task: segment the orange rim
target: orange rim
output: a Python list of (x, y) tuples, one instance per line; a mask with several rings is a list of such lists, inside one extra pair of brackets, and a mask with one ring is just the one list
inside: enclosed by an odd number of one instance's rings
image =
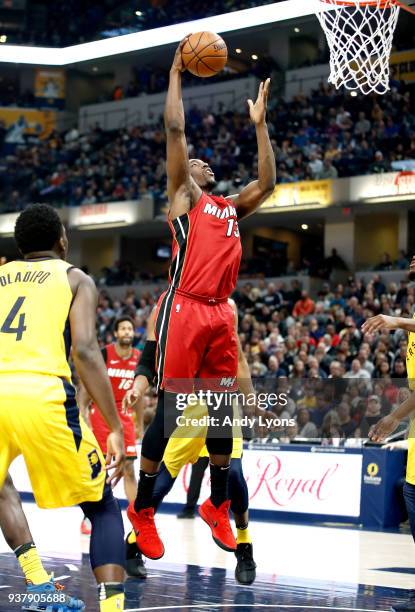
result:
[[(358, 2), (359, 6), (376, 6), (381, 9), (388, 8), (392, 5), (400, 3), (393, 0), (382, 0), (380, 3), (375, 0), (361, 0)], [(319, 0), (327, 4), (331, 4), (341, 6), (356, 6), (356, 2), (353, 2), (349, 0)]]
[(409, 6), (400, 0), (394, 0), (394, 3), (401, 7), (403, 9), (412, 14), (415, 14), (415, 5), (412, 7)]

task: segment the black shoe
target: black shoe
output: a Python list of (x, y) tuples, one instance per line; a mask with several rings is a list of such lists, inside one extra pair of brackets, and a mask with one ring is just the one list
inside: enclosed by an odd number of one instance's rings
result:
[(182, 511), (181, 512), (177, 514), (177, 518), (180, 519), (191, 519), (195, 518), (195, 513), (194, 509), (184, 507)]
[(127, 538), (126, 543), (126, 571), (128, 576), (143, 579), (147, 578), (147, 571), (144, 564), (143, 558), (141, 553), (138, 549), (135, 543), (130, 544)]
[(237, 559), (237, 565), (235, 571), (235, 578), (240, 584), (247, 585), (251, 584), (255, 581), (256, 575), (256, 564), (253, 558), (253, 546), (249, 542), (244, 544), (238, 544), (235, 554)]
[(391, 611), (394, 612), (415, 612), (415, 591), (411, 590), (409, 593), (409, 599), (402, 603), (395, 604), (391, 607)]

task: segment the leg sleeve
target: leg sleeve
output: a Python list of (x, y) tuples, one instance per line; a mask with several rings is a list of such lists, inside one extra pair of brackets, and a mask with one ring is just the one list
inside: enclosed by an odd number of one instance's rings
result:
[(108, 485), (105, 485), (104, 494), (101, 500), (97, 502), (87, 502), (80, 504), (80, 506), (85, 515), (91, 522), (92, 528), (90, 544), (90, 556), (91, 566), (93, 570), (98, 567), (109, 564), (113, 564), (124, 567), (125, 563), (124, 528), (120, 508), (117, 500), (114, 498), (112, 490)]
[(200, 495), (201, 487), (204, 475), (209, 463), (208, 457), (201, 457), (192, 467), (191, 476), (187, 496), (187, 500), (186, 507), (190, 509), (194, 510), (198, 501)]
[(159, 391), (158, 401), (155, 416), (152, 422), (146, 432), (142, 444), (142, 456), (149, 460), (159, 462), (162, 460), (164, 452), (168, 442), (168, 438), (165, 435), (164, 412), (164, 404), (165, 396), (164, 391)]
[(415, 542), (415, 485), (405, 482), (403, 491), (410, 525), (411, 533)]
[(161, 465), (160, 471), (157, 476), (155, 485), (153, 493), (153, 506), (156, 512), (164, 498), (169, 493), (173, 486), (175, 482), (176, 478), (173, 478), (163, 462)]
[(242, 514), (247, 511), (249, 504), (249, 497), (247, 485), (243, 472), (241, 459), (232, 459), (230, 464), (229, 481), (229, 495), (231, 502), (231, 511), (237, 514)]

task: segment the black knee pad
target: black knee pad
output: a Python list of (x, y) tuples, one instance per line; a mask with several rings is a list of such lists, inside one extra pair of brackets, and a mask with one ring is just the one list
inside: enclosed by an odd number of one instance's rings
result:
[(103, 565), (112, 564), (118, 565), (124, 567), (125, 562), (124, 539), (124, 530), (121, 512), (118, 501), (114, 497), (112, 490), (109, 485), (105, 485), (103, 497), (99, 502), (85, 502), (79, 505), (86, 516), (91, 521), (92, 529), (90, 547), (90, 558), (92, 569)]
[(229, 455), (232, 453), (233, 443), (233, 438), (207, 438), (206, 443), (207, 449), (209, 454), (218, 455)]
[(106, 513), (117, 514), (117, 516), (120, 512), (120, 509), (118, 501), (114, 496), (111, 487), (107, 484), (105, 484), (104, 491), (102, 499), (96, 502), (84, 502), (80, 504), (80, 506), (86, 517), (92, 522), (95, 517)]

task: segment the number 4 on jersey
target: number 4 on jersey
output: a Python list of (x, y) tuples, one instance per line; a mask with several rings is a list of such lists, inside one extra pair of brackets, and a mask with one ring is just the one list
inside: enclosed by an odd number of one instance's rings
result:
[(22, 307), (25, 297), (19, 297), (16, 301), (6, 318), (0, 330), (1, 333), (16, 334), (16, 341), (21, 341), (23, 334), (26, 330), (25, 321), (25, 314), (20, 314), (17, 327), (12, 327), (13, 323)]

